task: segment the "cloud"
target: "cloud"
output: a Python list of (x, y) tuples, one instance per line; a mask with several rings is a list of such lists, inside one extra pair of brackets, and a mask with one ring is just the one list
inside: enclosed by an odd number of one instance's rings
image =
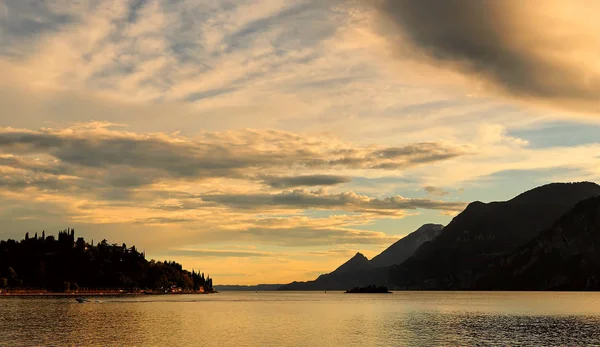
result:
[(244, 258), (249, 257), (273, 257), (278, 255), (278, 254), (271, 252), (256, 251), (236, 250), (227, 250), (205, 249), (169, 249), (166, 253), (173, 256), (198, 257), (220, 257), (225, 258), (236, 257), (240, 257)]
[(12, 0), (7, 0), (0, 3), (0, 33), (4, 33), (0, 37), (0, 54), (13, 55), (17, 53), (15, 47), (19, 45), (25, 40), (33, 38), (47, 31), (53, 31), (67, 24), (72, 23), (75, 19), (68, 13), (68, 9), (53, 6), (47, 2), (39, 2)]
[[(193, 139), (172, 134), (156, 133), (135, 133), (112, 129), (115, 125), (102, 123), (85, 123), (66, 128), (46, 128), (35, 131), (23, 129), (0, 128), (0, 153), (5, 153), (0, 162), (2, 165), (25, 170), (43, 172), (49, 175), (56, 173), (77, 173), (85, 178), (103, 182), (107, 186), (121, 188), (134, 188), (169, 179), (183, 179), (194, 180), (210, 178), (225, 178), (263, 180), (273, 187), (281, 187), (327, 185), (348, 182), (347, 178), (341, 176), (320, 174), (290, 177), (270, 176), (258, 173), (288, 169), (328, 170), (359, 169), (384, 170), (408, 168), (422, 164), (454, 158), (466, 154), (465, 149), (440, 143), (423, 143), (411, 144), (401, 147), (362, 147), (334, 140), (319, 140), (287, 132), (271, 130), (246, 130), (233, 132), (205, 133)], [(37, 156), (35, 162), (27, 158)]]
[(441, 196), (445, 196), (449, 194), (450, 193), (446, 191), (441, 188), (436, 187), (432, 186), (427, 186), (423, 189), (430, 195)]
[[(600, 52), (600, 26), (593, 14), (600, 10), (599, 2), (584, 0), (567, 2), (557, 1), (546, 1), (543, 7), (531, 2), (515, 0), (491, 1), (450, 0), (446, 1), (426, 0), (419, 1), (403, 0), (375, 0), (375, 4), (380, 15), (391, 22), (393, 27), (400, 30), (400, 34), (420, 50), (421, 58), (426, 57), (433, 64), (442, 64), (461, 71), (504, 93), (523, 100), (534, 100), (547, 104), (577, 111), (600, 112), (600, 66), (595, 63)], [(404, 43), (397, 41), (397, 50), (407, 50)]]
[[(233, 239), (238, 247), (227, 248), (237, 251), (248, 251), (248, 249), (239, 249), (239, 245), (266, 246), (275, 246), (289, 248), (319, 246), (325, 247), (333, 245), (388, 245), (396, 241), (399, 237), (391, 236), (381, 231), (369, 230), (369, 224), (379, 217), (371, 214), (339, 215), (320, 218), (310, 218), (299, 214), (282, 217), (269, 208), (265, 208), (258, 213), (254, 210), (241, 213), (228, 214), (217, 210), (203, 219), (212, 218), (194, 234), (189, 234), (179, 240), (184, 244), (190, 244), (189, 239), (201, 240), (202, 245), (230, 243)], [(331, 256), (346, 255), (341, 253), (330, 253)], [(249, 250), (255, 252), (254, 248)], [(185, 247), (190, 249), (195, 247)]]
[(146, 225), (164, 225), (169, 224), (194, 223), (198, 221), (198, 220), (194, 218), (172, 217), (151, 217), (149, 218), (139, 219), (134, 222)]
[[(299, 214), (282, 217), (269, 208), (265, 208), (258, 213), (254, 210), (243, 213), (239, 211), (232, 213), (216, 210), (201, 216), (197, 216), (196, 222), (190, 221), (165, 225), (163, 227), (183, 227), (188, 230), (159, 236), (165, 239), (161, 247), (171, 246), (171, 249), (185, 249), (188, 256), (194, 256), (190, 250), (197, 250), (197, 247), (187, 245), (202, 244), (201, 252), (214, 250), (205, 247), (215, 245), (230, 244), (234, 239), (236, 246), (226, 247), (230, 251), (250, 256), (280, 256), (284, 254), (263, 253), (263, 246), (273, 246), (289, 248), (318, 246), (325, 247), (335, 245), (341, 246), (350, 245), (354, 248), (358, 245), (362, 245), (361, 249), (370, 245), (388, 245), (396, 241), (398, 237), (389, 235), (381, 231), (369, 230), (369, 224), (379, 217), (372, 214), (338, 215), (320, 218), (310, 218)], [(324, 251), (308, 252), (308, 256), (347, 256), (347, 252), (340, 250), (333, 251), (329, 250)], [(158, 224), (149, 223), (144, 225), (158, 226)], [(249, 247), (258, 245), (258, 249)], [(292, 255), (286, 251), (286, 255)]]
[(440, 201), (425, 199), (412, 199), (396, 196), (379, 199), (357, 194), (353, 192), (345, 192), (337, 194), (329, 194), (322, 190), (316, 191), (310, 191), (301, 189), (273, 194), (225, 194), (205, 195), (201, 196), (202, 201), (216, 203), (239, 209), (246, 209), (257, 210), (274, 208), (281, 209), (304, 209), (308, 208), (330, 210), (342, 210), (356, 212), (390, 215), (398, 214), (403, 215), (405, 210), (426, 209), (460, 211), (465, 207), (465, 203)]
[(302, 226), (283, 228), (269, 228), (257, 226), (249, 228), (240, 233), (240, 239), (262, 239), (264, 243), (287, 247), (307, 247), (320, 246), (343, 245), (388, 245), (396, 241), (398, 238), (390, 237), (382, 232), (344, 228), (325, 228)]
[(303, 175), (301, 176), (296, 176), (264, 177), (263, 179), (266, 184), (274, 188), (291, 188), (305, 186), (330, 186), (350, 182), (351, 178), (346, 176), (326, 175)]
[(420, 164), (436, 162), (454, 158), (468, 154), (468, 149), (454, 146), (447, 146), (434, 142), (422, 142), (420, 143), (410, 144), (399, 147), (392, 147), (380, 149), (340, 149), (335, 152), (341, 158), (331, 160), (330, 164), (338, 166), (345, 166), (353, 168), (365, 168), (389, 170), (396, 170)]
[(313, 251), (307, 252), (309, 255), (314, 256), (330, 257), (334, 256), (339, 257), (339, 256), (344, 257), (350, 257), (356, 254), (356, 251), (348, 249), (328, 249), (330, 250), (322, 251)]
[[(314, 137), (273, 130), (250, 130), (200, 133), (197, 137), (187, 137), (176, 134), (130, 132), (115, 124), (96, 122), (36, 130), (0, 127), (0, 201), (11, 202), (0, 213), (13, 219), (35, 219), (45, 223), (68, 223), (92, 225), (111, 225), (116, 223), (133, 227), (165, 228), (168, 233), (152, 232), (153, 243), (167, 243), (171, 246), (184, 246), (192, 242), (215, 243), (235, 239), (251, 244), (264, 244), (289, 247), (328, 244), (353, 244), (380, 245), (392, 243), (394, 239), (382, 232), (356, 229), (381, 218), (403, 218), (413, 209), (460, 210), (465, 204), (424, 199), (408, 199), (398, 196), (375, 198), (350, 191), (329, 193), (323, 190), (311, 191), (302, 189), (280, 191), (288, 187), (317, 186), (332, 186), (350, 181), (349, 177), (379, 173), (397, 175), (399, 171), (389, 169), (385, 164), (406, 170), (443, 159), (440, 153), (448, 153), (459, 157), (468, 152), (463, 147), (441, 143), (421, 143), (392, 146), (359, 145), (328, 136)], [(310, 218), (303, 216), (306, 209), (334, 211), (337, 215), (323, 218)]]
[[(175, 137), (157, 135), (141, 136), (130, 133), (83, 129), (56, 131), (49, 129), (34, 132), (6, 129), (0, 135), (0, 147), (3, 151), (13, 154), (28, 154), (37, 153), (49, 155), (62, 163), (90, 168), (129, 167), (144, 169), (148, 168), (165, 170), (168, 174), (177, 177), (191, 177), (232, 175), (235, 170), (265, 163), (269, 161), (264, 153), (257, 151), (256, 156), (246, 156), (243, 149), (236, 153), (225, 147), (218, 144), (180, 141)], [(276, 163), (283, 158), (274, 156), (271, 161)]]

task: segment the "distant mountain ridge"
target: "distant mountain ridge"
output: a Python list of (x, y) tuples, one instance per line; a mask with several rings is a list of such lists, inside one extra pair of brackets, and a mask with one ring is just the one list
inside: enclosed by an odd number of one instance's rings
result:
[(409, 257), (423, 244), (432, 240), (439, 235), (440, 235), (444, 226), (439, 224), (425, 224), (412, 233), (397, 241), (381, 253), (370, 260), (371, 265), (376, 267), (397, 265), (405, 261)]
[(331, 273), (332, 274), (337, 274), (341, 275), (357, 271), (372, 270), (374, 266), (369, 262), (368, 258), (358, 251), (354, 256)]
[[(332, 290), (374, 285), (385, 285), (392, 289), (445, 290), (490, 289), (524, 290), (557, 289), (573, 290), (600, 289), (600, 260), (596, 254), (600, 254), (600, 228), (600, 212), (594, 210), (600, 202), (600, 185), (590, 182), (553, 183), (529, 190), (507, 201), (486, 203), (476, 201), (471, 203), (445, 227), (438, 225), (425, 225), (392, 245), (370, 261), (359, 253), (331, 273), (322, 275), (313, 281), (291, 283), (280, 288), (286, 290)], [(514, 276), (521, 279), (517, 281), (510, 280)]]
[(425, 224), (418, 229), (399, 240), (371, 260), (359, 252), (354, 256), (336, 269), (330, 273), (321, 275), (313, 281), (301, 282), (294, 282), (281, 287), (282, 290), (345, 290), (349, 288), (366, 286), (374, 284), (383, 285), (386, 281), (389, 266), (402, 263), (406, 259), (412, 255), (416, 249), (424, 243), (430, 241), (441, 233), (443, 226), (434, 224)]

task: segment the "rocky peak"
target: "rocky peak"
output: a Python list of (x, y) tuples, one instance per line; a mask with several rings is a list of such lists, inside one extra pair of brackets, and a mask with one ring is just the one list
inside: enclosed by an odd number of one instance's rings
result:
[(362, 253), (358, 252), (353, 257), (336, 269), (333, 273), (337, 274), (368, 269), (372, 267), (367, 257), (365, 257)]

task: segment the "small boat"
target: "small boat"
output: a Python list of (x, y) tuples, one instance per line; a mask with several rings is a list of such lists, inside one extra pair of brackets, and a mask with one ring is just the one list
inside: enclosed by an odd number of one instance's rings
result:
[(90, 300), (86, 298), (82, 297), (79, 297), (74, 299), (79, 303), (85, 303), (90, 302)]

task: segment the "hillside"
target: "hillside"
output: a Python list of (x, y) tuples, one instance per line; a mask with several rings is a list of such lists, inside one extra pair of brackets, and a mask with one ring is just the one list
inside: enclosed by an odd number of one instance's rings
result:
[(184, 270), (180, 264), (172, 261), (157, 262), (153, 260), (147, 261), (143, 252), (138, 252), (135, 246), (129, 248), (125, 245), (109, 244), (105, 239), (97, 244), (87, 243), (82, 237), (75, 239), (75, 230), (60, 231), (57, 239), (52, 235), (46, 236), (44, 231), (40, 237), (36, 234), (30, 238), (28, 233), (22, 241), (9, 240), (0, 242), (0, 289), (7, 287), (11, 289), (26, 288), (44, 289), (57, 292), (77, 290), (79, 288), (103, 288), (133, 290), (147, 289), (156, 290), (165, 290), (175, 286), (184, 290), (203, 291), (208, 292), (212, 291), (212, 279), (202, 273)]
[(600, 186), (592, 183), (585, 182), (570, 184), (553, 184), (536, 188), (522, 194), (509, 201), (489, 203), (476, 202), (469, 204), (465, 210), (453, 219), (438, 237), (419, 248), (414, 255), (401, 264), (391, 268), (387, 283), (391, 288), (406, 289), (465, 289), (472, 288), (477, 277), (496, 257), (510, 253), (535, 237), (542, 231), (551, 227), (559, 217), (570, 210), (576, 202), (595, 196), (600, 195)]
[[(362, 253), (358, 252), (354, 256), (331, 273), (328, 275), (341, 275), (355, 272), (360, 271), (366, 271), (374, 269), (372, 265), (367, 258)], [(320, 276), (325, 276), (324, 274)]]
[(397, 241), (381, 253), (370, 260), (371, 265), (377, 267), (388, 266), (400, 264), (412, 255), (423, 243), (430, 241), (439, 235), (440, 235), (444, 226), (437, 224), (425, 224), (414, 232)]
[(528, 204), (536, 204), (542, 202), (549, 204), (573, 206), (582, 200), (582, 197), (591, 197), (600, 195), (600, 187), (598, 184), (591, 182), (580, 182), (578, 183), (553, 183), (545, 185), (532, 189), (521, 194), (510, 200), (511, 203)]
[(531, 241), (510, 254), (504, 257), (494, 266), (485, 272), (476, 285), (477, 289), (498, 290), (600, 290), (600, 196), (580, 202), (573, 209), (563, 216), (550, 228)]

